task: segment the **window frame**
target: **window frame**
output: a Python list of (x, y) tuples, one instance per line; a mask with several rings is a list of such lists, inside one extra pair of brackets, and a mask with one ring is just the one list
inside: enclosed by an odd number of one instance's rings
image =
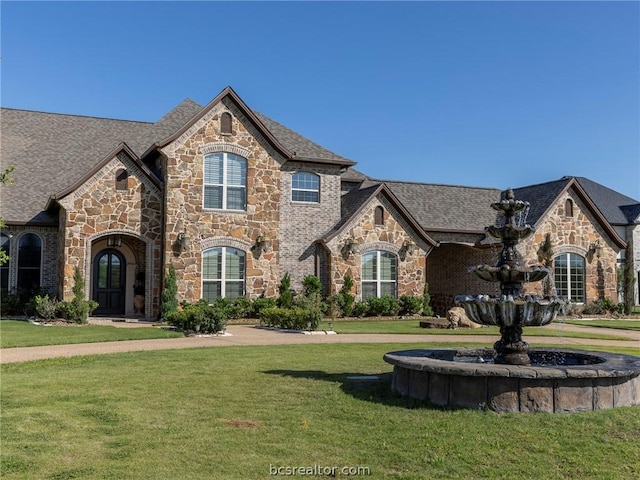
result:
[[(586, 258), (576, 253), (568, 252), (557, 255), (553, 260), (554, 272), (554, 280), (557, 296), (567, 297), (567, 300), (580, 304), (586, 303)], [(558, 265), (558, 259), (563, 258), (563, 264)], [(578, 266), (581, 271), (575, 271)], [(579, 264), (572, 260), (579, 260)]]
[[(310, 172), (304, 171), (294, 172), (292, 176), (291, 189), (291, 201), (296, 203), (315, 204), (319, 204), (321, 199), (321, 182), (320, 175)], [(314, 179), (317, 184), (317, 188), (304, 188), (299, 186), (295, 187), (296, 181), (300, 182), (299, 178), (303, 176)], [(312, 200), (298, 199), (294, 198), (296, 193), (305, 194), (310, 193), (314, 193), (318, 196), (316, 200)]]
[[(396, 299), (398, 294), (398, 256), (392, 252), (381, 250), (367, 252), (362, 254), (361, 261), (361, 283), (362, 301), (366, 301), (371, 295), (365, 295), (366, 290), (365, 285), (375, 285), (376, 297), (380, 298), (389, 292), (383, 292), (383, 285), (393, 285), (393, 292), (391, 295)], [(375, 255), (375, 270), (373, 279), (369, 279), (365, 278), (365, 260), (373, 255)], [(392, 280), (383, 279), (382, 263), (381, 259), (383, 256), (392, 260), (391, 268)]]
[[(201, 284), (202, 298), (206, 298), (209, 303), (213, 304), (217, 298), (227, 298), (234, 299), (246, 295), (246, 281), (247, 255), (245, 251), (234, 247), (226, 246), (218, 246), (206, 249), (202, 253), (202, 263)], [(242, 268), (239, 274), (239, 278), (227, 278), (227, 251), (239, 252), (242, 259)], [(205, 270), (205, 259), (207, 255), (216, 253), (219, 252), (220, 272), (220, 278), (207, 278)], [(220, 284), (220, 296), (212, 298), (205, 296), (205, 284)], [(239, 295), (232, 298), (227, 296), (227, 283), (239, 283), (241, 286)]]
[[(203, 165), (203, 209), (208, 210), (225, 210), (237, 212), (247, 212), (247, 176), (248, 162), (246, 158), (240, 155), (229, 152), (214, 152), (204, 156)], [(206, 173), (208, 161), (213, 161), (219, 154), (222, 158), (222, 183), (207, 182), (207, 175)], [(238, 185), (229, 183), (229, 162), (230, 156), (242, 161), (241, 176), (243, 183)], [(230, 189), (242, 189), (242, 199), (243, 207), (239, 209), (228, 207), (228, 195)], [(212, 188), (221, 188), (221, 206), (207, 206), (207, 187)]]

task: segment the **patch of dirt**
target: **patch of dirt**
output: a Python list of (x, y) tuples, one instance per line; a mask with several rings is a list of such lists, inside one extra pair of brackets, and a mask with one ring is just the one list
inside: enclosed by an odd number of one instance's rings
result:
[(228, 426), (232, 428), (247, 429), (254, 429), (263, 427), (263, 422), (247, 420), (238, 420), (218, 419), (224, 423)]

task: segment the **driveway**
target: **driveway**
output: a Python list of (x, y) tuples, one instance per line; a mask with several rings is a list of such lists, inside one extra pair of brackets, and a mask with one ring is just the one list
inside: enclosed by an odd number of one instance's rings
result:
[[(13, 363), (45, 359), (138, 351), (238, 346), (302, 344), (355, 343), (433, 343), (455, 342), (468, 343), (481, 343), (490, 346), (499, 338), (491, 336), (461, 335), (353, 334), (305, 334), (284, 332), (244, 325), (230, 325), (227, 329), (228, 335), (109, 342), (0, 349), (0, 363)], [(591, 330), (598, 333), (615, 335), (628, 340), (605, 340), (562, 337), (529, 337), (528, 342), (536, 344), (556, 344), (568, 347), (583, 345), (600, 346), (640, 347), (640, 332), (636, 331), (586, 327), (558, 323), (547, 327), (562, 331), (580, 331)], [(127, 324), (123, 322), (113, 322), (114, 326), (126, 328), (142, 327), (142, 324)]]

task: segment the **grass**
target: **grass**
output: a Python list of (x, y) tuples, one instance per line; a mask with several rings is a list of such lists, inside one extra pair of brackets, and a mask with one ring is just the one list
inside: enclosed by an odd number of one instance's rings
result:
[[(363, 334), (409, 334), (436, 335), (457, 335), (500, 336), (499, 327), (489, 327), (476, 329), (464, 328), (452, 329), (428, 328), (421, 328), (418, 320), (370, 320), (340, 320), (332, 322), (334, 331), (338, 333)], [(528, 337), (543, 336), (563, 338), (582, 338), (612, 340), (629, 340), (626, 337), (603, 333), (562, 331), (540, 327), (525, 327), (523, 334)], [(320, 329), (329, 329), (328, 322), (321, 323)]]
[(85, 343), (163, 338), (182, 337), (181, 333), (171, 331), (158, 328), (118, 328), (111, 326), (94, 325), (70, 326), (48, 326), (33, 324), (26, 321), (2, 319), (0, 323), (0, 347), (4, 348)]
[[(292, 466), (360, 467), (368, 469), (371, 478), (405, 480), (431, 478), (492, 479), (504, 478), (533, 479), (640, 479), (640, 406), (571, 415), (533, 414), (498, 414), (488, 411), (443, 411), (395, 396), (389, 389), (391, 366), (381, 360), (386, 351), (419, 347), (424, 345), (373, 344), (234, 347), (131, 353), (1, 365), (2, 423), (2, 480), (25, 479), (267, 479), (274, 468)], [(351, 380), (353, 375), (378, 375), (379, 381)]]
[(567, 320), (566, 323), (576, 325), (616, 329), (627, 330), (640, 330), (640, 320), (608, 319), (596, 319), (592, 320)]

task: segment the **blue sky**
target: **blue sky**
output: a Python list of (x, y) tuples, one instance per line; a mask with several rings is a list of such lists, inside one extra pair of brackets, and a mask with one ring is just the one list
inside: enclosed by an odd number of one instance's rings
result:
[(154, 122), (186, 97), (204, 105), (229, 84), (253, 108), (335, 152), (358, 162), (357, 169), (376, 178), (499, 188), (516, 187), (558, 179), (565, 175), (584, 176), (640, 200), (640, 2), (69, 2), (10, 2), (1, 2), (1, 104), (6, 107)]

